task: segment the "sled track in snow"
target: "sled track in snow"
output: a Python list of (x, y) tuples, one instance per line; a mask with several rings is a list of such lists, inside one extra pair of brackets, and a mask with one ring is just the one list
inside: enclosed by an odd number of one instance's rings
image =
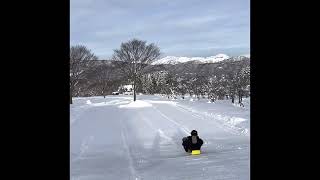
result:
[(133, 160), (129, 150), (129, 147), (128, 147), (126, 138), (124, 134), (124, 132), (121, 133), (123, 143), (126, 151), (128, 155), (129, 163), (129, 167), (131, 174), (132, 177), (135, 177), (136, 175), (135, 168), (134, 170), (133, 164)]
[(131, 153), (129, 148), (127, 139), (128, 139), (127, 133), (126, 133), (127, 131), (124, 125), (123, 124), (123, 129), (121, 133), (121, 137), (122, 139), (123, 145), (127, 153), (127, 156), (129, 160), (129, 168), (131, 175), (130, 179), (128, 180), (139, 180), (139, 178), (138, 178), (136, 170), (135, 170), (133, 157)]
[[(187, 104), (171, 103), (166, 101), (150, 100), (145, 100), (154, 106), (146, 108), (117, 109), (119, 105), (127, 103), (125, 99), (118, 101), (116, 96), (111, 99), (106, 99), (100, 98), (101, 101), (92, 101), (92, 105), (85, 105), (89, 108), (82, 108), (77, 111), (72, 111), (72, 117), (77, 118), (71, 127), (71, 140), (72, 140), (70, 156), (71, 164), (71, 180), (99, 180), (112, 179), (135, 180), (145, 180), (149, 179), (158, 180), (169, 179), (173, 180), (188, 179), (202, 180), (207, 179), (225, 179), (232, 180), (237, 179), (241, 180), (248, 179), (249, 167), (249, 155), (250, 145), (248, 144), (249, 138), (245, 137), (235, 129), (231, 129), (228, 125), (229, 118), (237, 118), (235, 113), (228, 114), (224, 111), (212, 110), (208, 110), (207, 114), (203, 111), (202, 107)], [(200, 155), (191, 155), (185, 152), (182, 146), (181, 138), (190, 134), (191, 128), (200, 129), (200, 132), (205, 136), (202, 151)]]
[(191, 108), (185, 107), (181, 105), (176, 105), (177, 109), (178, 110), (182, 112), (190, 113), (191, 115), (192, 116), (196, 118), (202, 120), (217, 121), (219, 122), (215, 122), (216, 125), (227, 132), (228, 132), (234, 135), (245, 135), (242, 133), (243, 129), (228, 125), (227, 123), (222, 120), (216, 117), (222, 117), (222, 115), (218, 115), (214, 116), (211, 114), (207, 113), (203, 113), (195, 110)]
[(180, 129), (187, 135), (189, 135), (189, 134), (191, 131), (187, 128), (181, 124), (179, 123), (178, 123), (164, 114), (157, 108), (153, 106), (152, 106), (159, 114), (167, 120), (174, 124)]
[(80, 151), (79, 154), (74, 153), (70, 153), (75, 157), (72, 160), (72, 162), (82, 159), (86, 153), (87, 152), (88, 152), (90, 142), (94, 140), (94, 136), (87, 136), (82, 142), (80, 147)]

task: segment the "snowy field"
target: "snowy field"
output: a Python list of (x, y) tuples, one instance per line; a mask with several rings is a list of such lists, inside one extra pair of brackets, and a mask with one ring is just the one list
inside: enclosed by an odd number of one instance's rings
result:
[[(133, 96), (116, 95), (114, 96), (100, 97), (74, 98), (74, 104), (70, 105), (70, 150), (71, 180), (175, 180), (216, 180), (220, 179), (237, 180), (250, 180), (250, 99), (243, 99), (245, 107), (240, 107), (224, 100), (213, 103), (209, 103), (207, 99), (199, 99), (188, 97), (181, 99), (174, 100), (159, 96), (137, 95), (137, 102), (132, 102)], [(196, 129), (199, 135), (204, 141), (201, 155), (192, 156), (186, 153), (181, 144), (182, 137), (189, 135), (192, 129)]]

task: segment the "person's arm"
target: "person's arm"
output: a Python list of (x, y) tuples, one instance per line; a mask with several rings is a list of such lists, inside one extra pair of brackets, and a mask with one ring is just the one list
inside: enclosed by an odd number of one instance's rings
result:
[(200, 144), (201, 146), (203, 144), (203, 140), (199, 138)]

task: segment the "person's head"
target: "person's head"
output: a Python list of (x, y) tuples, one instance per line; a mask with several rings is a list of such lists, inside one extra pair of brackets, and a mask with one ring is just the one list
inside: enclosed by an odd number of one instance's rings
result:
[(192, 130), (191, 133), (192, 136), (197, 136), (198, 134), (196, 130)]

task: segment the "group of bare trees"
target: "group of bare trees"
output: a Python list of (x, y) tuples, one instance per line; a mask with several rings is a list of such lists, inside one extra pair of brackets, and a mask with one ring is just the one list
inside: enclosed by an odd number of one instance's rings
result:
[(83, 45), (72, 46), (70, 50), (70, 104), (72, 104), (72, 97), (91, 95), (103, 95), (104, 97), (113, 90), (117, 90), (121, 84), (133, 84), (134, 100), (135, 102), (136, 98), (137, 83), (141, 84), (141, 78), (146, 67), (160, 56), (160, 49), (153, 43), (147, 45), (145, 41), (134, 39), (122, 44), (119, 49), (114, 50), (112, 61), (97, 61), (98, 58), (88, 49)]
[[(116, 64), (111, 61), (103, 61), (95, 59), (89, 59), (91, 60), (85, 59), (86, 60), (81, 59), (77, 59), (77, 61), (82, 61), (77, 63), (77, 66), (70, 66), (70, 104), (72, 104), (72, 97), (85, 96), (105, 96), (118, 89), (119, 86), (124, 82), (123, 77), (121, 73), (119, 73), (119, 69)], [(88, 49), (87, 53), (91, 52)]]
[(103, 61), (98, 59), (89, 49), (82, 45), (72, 46), (70, 49), (70, 102), (72, 105), (72, 97), (81, 96), (105, 96), (114, 91), (118, 90), (119, 86), (126, 84), (133, 84), (134, 102), (136, 99), (136, 92), (142, 92), (148, 94), (164, 94), (175, 97), (180, 94), (183, 99), (186, 94), (195, 95), (198, 99), (207, 97), (213, 101), (217, 99), (230, 98), (233, 104), (236, 97), (240, 98), (238, 99), (241, 104), (243, 96), (248, 96), (250, 92), (250, 65), (249, 61), (235, 61), (215, 63), (197, 64), (188, 62), (174, 65), (152, 65), (150, 64), (160, 56), (160, 49), (154, 43), (148, 44), (144, 41), (134, 39), (121, 44), (120, 48), (115, 50), (111, 60)]
[(97, 60), (98, 58), (88, 49), (84, 46), (80, 45), (78, 45), (70, 48), (70, 104), (72, 104), (72, 96), (77, 96), (79, 95), (81, 90), (81, 85), (80, 87), (81, 82), (85, 81), (85, 77), (86, 73), (91, 67), (93, 60)]

